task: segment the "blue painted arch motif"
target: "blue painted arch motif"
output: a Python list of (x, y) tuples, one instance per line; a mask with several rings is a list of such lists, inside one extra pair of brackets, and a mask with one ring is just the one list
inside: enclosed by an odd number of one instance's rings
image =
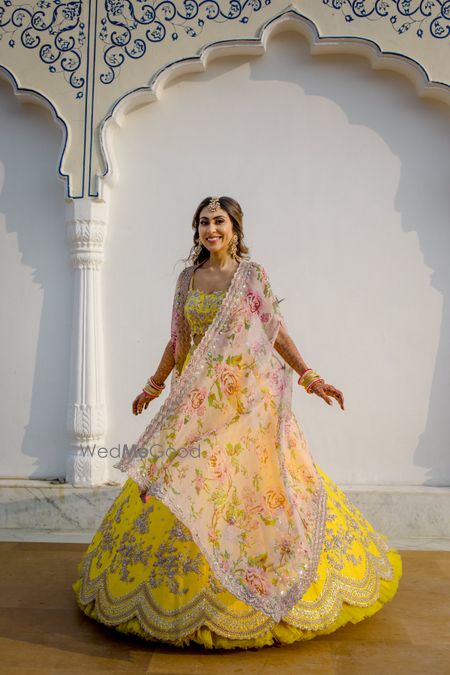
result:
[[(245, 23), (264, 6), (277, 4), (277, 0), (161, 0), (97, 0), (95, 33), (96, 46), (102, 44), (103, 68), (99, 69), (96, 79), (98, 84), (109, 85), (119, 74), (121, 65), (128, 59), (140, 59), (154, 46), (167, 40), (175, 41), (181, 36), (197, 39), (212, 22), (218, 24), (232, 21)], [(33, 49), (50, 73), (62, 75), (74, 91), (77, 99), (83, 98), (87, 74), (87, 40), (86, 19), (89, 24), (89, 13), (83, 22), (83, 0), (41, 0), (28, 4), (11, 0), (0, 0), (0, 40), (6, 41), (9, 49)], [(321, 0), (325, 9), (341, 13), (347, 23), (355, 21), (387, 21), (399, 36), (413, 30), (418, 40), (426, 37), (442, 41), (450, 37), (450, 0)]]
[(362, 20), (373, 21), (388, 20), (397, 34), (402, 35), (413, 28), (418, 38), (423, 38), (426, 33), (431, 37), (442, 40), (450, 36), (450, 0), (322, 0), (323, 4), (342, 13), (346, 21)]
[(206, 25), (212, 22), (217, 24), (232, 21), (247, 23), (252, 15), (263, 7), (272, 4), (272, 0), (191, 0), (178, 1), (164, 0), (157, 2), (121, 0), (105, 0), (106, 15), (101, 18), (101, 27), (97, 37), (104, 42), (103, 60), (108, 69), (100, 73), (100, 81), (104, 84), (109, 84), (115, 79), (117, 70), (127, 58), (139, 59), (147, 52), (148, 46), (169, 39), (175, 42), (181, 34), (194, 39), (202, 34)]
[(9, 48), (14, 49), (21, 47), (30, 50), (35, 50), (43, 64), (47, 66), (50, 73), (58, 73), (63, 75), (69, 86), (77, 90), (76, 98), (82, 98), (86, 77), (86, 68), (84, 48), (86, 41), (85, 24), (81, 21), (82, 9), (82, 0), (63, 2), (56, 0), (38, 0), (33, 4), (17, 4), (10, 0), (0, 0), (0, 40), (6, 40)]

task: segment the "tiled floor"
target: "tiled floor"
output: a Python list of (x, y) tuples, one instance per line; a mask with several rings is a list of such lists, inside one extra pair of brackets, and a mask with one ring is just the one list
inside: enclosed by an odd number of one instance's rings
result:
[(8, 675), (80, 673), (84, 675), (123, 673), (162, 675), (232, 674), (261, 675), (342, 675), (450, 675), (450, 552), (401, 550), (404, 570), (398, 593), (379, 613), (356, 625), (347, 625), (332, 634), (294, 645), (245, 651), (207, 651), (200, 647), (190, 647), (182, 650), (159, 643), (146, 643), (138, 639), (122, 635), (88, 618), (77, 608), (71, 585), (76, 576), (76, 565), (86, 545), (77, 543), (48, 543), (2, 542), (0, 549), (0, 675)]

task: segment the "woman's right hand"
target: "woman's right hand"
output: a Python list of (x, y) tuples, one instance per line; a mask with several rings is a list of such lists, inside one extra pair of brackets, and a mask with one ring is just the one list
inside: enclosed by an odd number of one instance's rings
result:
[(133, 414), (136, 415), (142, 413), (143, 409), (147, 409), (149, 402), (158, 396), (153, 396), (147, 393), (142, 391), (134, 400), (132, 406)]

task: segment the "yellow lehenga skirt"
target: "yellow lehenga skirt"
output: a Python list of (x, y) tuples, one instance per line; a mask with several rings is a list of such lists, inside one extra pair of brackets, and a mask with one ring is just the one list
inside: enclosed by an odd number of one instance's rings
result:
[(358, 509), (316, 464), (325, 485), (327, 494), (327, 516), (323, 544), (316, 577), (294, 607), (278, 622), (234, 596), (214, 576), (207, 561), (191, 537), (189, 531), (158, 498), (152, 497), (144, 505), (140, 499), (137, 484), (129, 477), (105, 517), (78, 565), (78, 577), (72, 586), (78, 606), (88, 616), (123, 633), (132, 634), (149, 641), (160, 641), (180, 646), (199, 643), (208, 648), (248, 648), (306, 640), (332, 632), (349, 622), (356, 623), (376, 613), (395, 595), (402, 573), (402, 561), (399, 553), (389, 547), (386, 537), (375, 530)]

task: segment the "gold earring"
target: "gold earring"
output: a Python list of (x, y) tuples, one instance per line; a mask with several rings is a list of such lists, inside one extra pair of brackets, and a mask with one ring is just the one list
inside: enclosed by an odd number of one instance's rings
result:
[(199, 241), (198, 243), (194, 248), (194, 256), (197, 257), (200, 255), (202, 249), (202, 245)]
[(231, 240), (227, 250), (231, 257), (236, 258), (237, 249), (238, 235), (234, 234)]

